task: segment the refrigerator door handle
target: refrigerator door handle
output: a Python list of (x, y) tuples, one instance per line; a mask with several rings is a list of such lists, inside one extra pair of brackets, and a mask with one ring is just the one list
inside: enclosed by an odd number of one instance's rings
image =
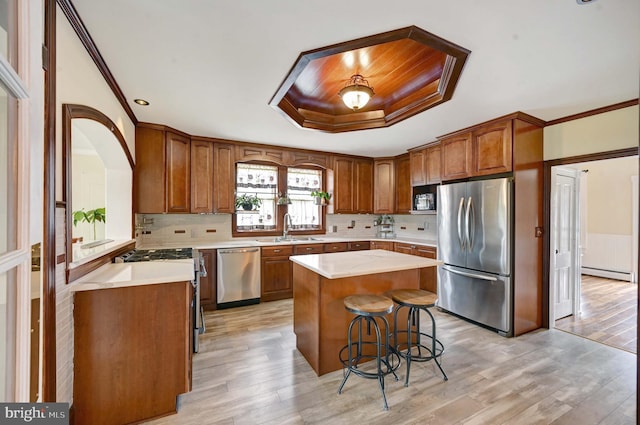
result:
[(499, 280), (496, 277), (466, 272), (461, 271), (452, 269), (446, 266), (441, 266), (442, 268), (443, 269), (451, 273), (461, 275), (467, 277), (485, 280), (490, 281), (495, 281)]
[(475, 231), (475, 214), (472, 197), (469, 196), (466, 209), (465, 214), (466, 227), (465, 227), (468, 250), (472, 251), (473, 246), (473, 242)]
[(462, 212), (464, 205), (464, 198), (460, 198), (457, 220), (457, 233), (461, 251), (465, 251), (465, 239), (463, 238), (462, 221)]

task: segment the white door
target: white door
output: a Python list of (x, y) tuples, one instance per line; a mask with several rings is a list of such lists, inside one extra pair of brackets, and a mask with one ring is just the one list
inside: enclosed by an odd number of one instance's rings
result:
[(579, 253), (578, 246), (579, 232), (578, 179), (579, 171), (571, 169), (564, 169), (553, 166), (551, 180), (551, 257), (550, 261), (551, 313), (553, 321), (576, 313), (579, 297)]

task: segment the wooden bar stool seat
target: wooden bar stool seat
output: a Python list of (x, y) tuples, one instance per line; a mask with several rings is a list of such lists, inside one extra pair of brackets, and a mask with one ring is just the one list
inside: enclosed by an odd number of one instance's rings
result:
[[(437, 295), (431, 292), (419, 289), (397, 289), (388, 293), (397, 305), (394, 312), (394, 324), (393, 339), (395, 351), (406, 360), (407, 368), (405, 380), (405, 387), (409, 384), (410, 369), (412, 361), (424, 362), (434, 360), (446, 382), (448, 378), (443, 369), (439, 359), (444, 351), (444, 346), (436, 337), (436, 322), (429, 308), (435, 306)], [(426, 312), (431, 320), (431, 334), (422, 331), (420, 327), (420, 311)], [(406, 328), (399, 328), (398, 312), (403, 308), (408, 308)], [(406, 342), (398, 340), (399, 335), (406, 334)]]
[[(393, 312), (394, 304), (392, 300), (383, 296), (368, 294), (345, 296), (344, 303), (346, 310), (357, 316), (349, 323), (347, 344), (340, 350), (339, 357), (343, 366), (344, 377), (338, 390), (339, 395), (351, 373), (370, 379), (377, 379), (382, 393), (384, 410), (388, 410), (388, 406), (385, 393), (384, 377), (392, 372), (397, 382), (398, 378), (395, 372), (400, 363), (400, 357), (393, 349), (389, 342), (389, 325), (385, 316)], [(364, 339), (363, 330), (363, 324), (366, 324), (366, 334), (371, 336), (371, 329), (375, 334), (375, 338)], [(364, 364), (375, 359), (375, 370), (371, 365), (367, 368)], [(355, 340), (353, 336), (354, 326), (357, 333)]]

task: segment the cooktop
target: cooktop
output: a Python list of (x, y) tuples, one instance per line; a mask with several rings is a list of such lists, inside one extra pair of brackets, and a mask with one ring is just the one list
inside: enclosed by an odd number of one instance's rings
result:
[(131, 262), (150, 261), (159, 260), (182, 259), (189, 259), (193, 258), (192, 248), (177, 248), (173, 249), (137, 249), (122, 255), (121, 258), (123, 262)]

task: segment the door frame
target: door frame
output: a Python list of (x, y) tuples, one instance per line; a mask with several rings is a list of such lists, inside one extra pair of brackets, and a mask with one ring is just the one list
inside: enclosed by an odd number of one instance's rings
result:
[(549, 260), (549, 321), (550, 325), (555, 322), (555, 302), (554, 291), (556, 283), (552, 277), (552, 272), (551, 268), (554, 264), (555, 255), (552, 251), (551, 241), (555, 239), (555, 235), (556, 230), (553, 219), (554, 207), (553, 203), (554, 193), (554, 176), (563, 174), (567, 177), (573, 177), (575, 181), (573, 191), (574, 207), (574, 211), (572, 219), (575, 232), (572, 236), (573, 254), (572, 262), (573, 264), (573, 290), (571, 311), (574, 316), (578, 314), (580, 310), (580, 300), (581, 290), (580, 281), (581, 259), (580, 245), (579, 241), (580, 235), (580, 171), (572, 168), (561, 166), (551, 166), (550, 185), (549, 237), (550, 245), (548, 262)]
[[(551, 168), (555, 166), (564, 165), (608, 159), (635, 156), (639, 154), (638, 147), (629, 148), (609, 151), (550, 160), (544, 162), (544, 204), (543, 208), (544, 224), (544, 229), (550, 229), (551, 177)], [(549, 329), (550, 307), (550, 246), (551, 242), (550, 235), (550, 231), (545, 231), (543, 239), (543, 265), (542, 288), (542, 326)]]

